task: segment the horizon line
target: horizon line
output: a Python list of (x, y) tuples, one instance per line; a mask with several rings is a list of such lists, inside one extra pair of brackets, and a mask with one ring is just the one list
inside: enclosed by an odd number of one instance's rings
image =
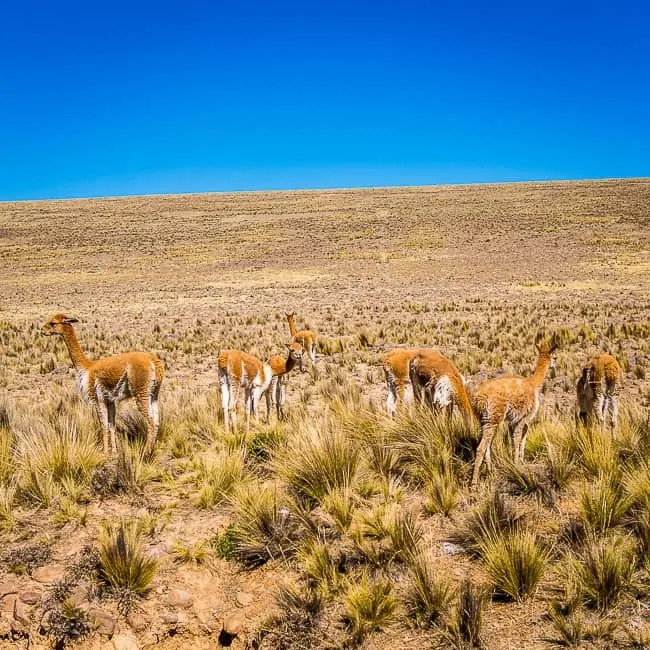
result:
[(187, 196), (216, 195), (247, 194), (260, 194), (314, 192), (340, 192), (360, 190), (381, 190), (404, 189), (488, 186), (507, 185), (568, 183), (595, 182), (628, 181), (650, 181), (650, 176), (588, 177), (568, 179), (533, 179), (506, 181), (453, 182), (425, 184), (370, 185), (348, 186), (336, 186), (297, 188), (240, 189), (226, 190), (211, 190), (191, 192), (173, 192), (167, 193), (153, 192), (149, 193), (98, 195), (20, 199), (0, 199), (0, 204), (32, 203), (62, 201), (111, 200), (134, 198), (178, 197)]

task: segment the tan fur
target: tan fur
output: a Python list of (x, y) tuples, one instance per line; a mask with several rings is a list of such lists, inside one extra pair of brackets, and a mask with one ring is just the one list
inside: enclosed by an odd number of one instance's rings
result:
[(537, 413), (539, 406), (539, 393), (553, 360), (553, 355), (557, 347), (557, 340), (539, 342), (539, 338), (535, 345), (539, 355), (533, 376), (525, 378), (520, 376), (505, 376), (489, 380), (477, 388), (472, 399), (474, 411), (481, 424), (481, 440), (477, 450), (472, 479), (472, 487), (477, 486), (481, 466), (484, 459), (491, 470), (491, 445), (500, 423), (505, 420), (508, 424), (513, 443), (515, 462), (523, 462), (526, 439), (529, 424)]
[(292, 342), (291, 344), (287, 344), (288, 354), (286, 358), (279, 355), (275, 355), (269, 358), (267, 363), (271, 367), (272, 375), (272, 379), (269, 387), (265, 393), (267, 408), (267, 421), (269, 421), (272, 404), (275, 403), (276, 409), (277, 419), (280, 420), (284, 419), (284, 405), (286, 398), (286, 386), (288, 382), (288, 375), (295, 366), (300, 363), (304, 351), (300, 343)]
[(82, 350), (72, 325), (78, 320), (62, 314), (56, 314), (47, 321), (43, 327), (43, 332), (47, 335), (57, 335), (63, 337), (78, 375), (82, 397), (94, 405), (104, 430), (103, 439), (104, 452), (109, 453), (109, 437), (112, 452), (116, 453), (115, 423), (116, 403), (132, 396), (135, 400), (138, 408), (147, 421), (147, 435), (145, 454), (149, 454), (153, 450), (159, 427), (158, 397), (164, 374), (164, 367), (161, 361), (152, 354), (144, 352), (129, 352), (92, 361), (87, 358)]
[(236, 415), (235, 411), (240, 389), (244, 389), (244, 399), (246, 418), (246, 431), (248, 432), (250, 424), (250, 415), (252, 411), (257, 423), (258, 419), (258, 407), (261, 396), (268, 390), (272, 377), (271, 366), (254, 356), (237, 350), (225, 350), (220, 353), (218, 360), (218, 375), (221, 392), (222, 406), (226, 431), (228, 433), (231, 425), (236, 428)]
[[(308, 330), (301, 330), (299, 332), (296, 328), (294, 319), (296, 314), (293, 312), (285, 314), (288, 322), (291, 336), (293, 341), (299, 343), (307, 353), (312, 363), (315, 363), (316, 355), (317, 335), (314, 331)], [(303, 363), (301, 358), (300, 365), (300, 369), (303, 373)]]
[(614, 435), (618, 417), (618, 394), (622, 383), (623, 375), (621, 367), (615, 358), (607, 354), (600, 354), (590, 359), (585, 366), (576, 387), (579, 415), (580, 420), (587, 425), (592, 418), (598, 421), (603, 429), (607, 426), (607, 419)]
[(413, 389), (410, 378), (409, 371), (409, 363), (414, 356), (418, 353), (418, 349), (396, 348), (387, 353), (383, 359), (382, 365), (387, 386), (387, 400), (386, 405), (389, 416), (393, 417), (400, 404), (407, 408), (412, 404), (413, 395)]
[(415, 398), (425, 402), (435, 409), (445, 409), (450, 417), (455, 403), (466, 421), (469, 425), (472, 420), (472, 408), (462, 375), (451, 361), (439, 352), (432, 350), (419, 350), (409, 362), (409, 374)]

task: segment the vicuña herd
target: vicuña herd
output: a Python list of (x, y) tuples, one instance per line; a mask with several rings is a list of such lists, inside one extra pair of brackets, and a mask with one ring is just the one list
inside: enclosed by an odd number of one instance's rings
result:
[[(501, 376), (487, 381), (472, 390), (454, 364), (442, 354), (432, 349), (394, 349), (384, 356), (383, 365), (388, 393), (386, 405), (389, 416), (394, 417), (399, 407), (409, 410), (415, 401), (430, 406), (433, 412), (443, 411), (450, 418), (455, 404), (469, 428), (477, 420), (481, 428), (481, 438), (476, 453), (471, 485), (477, 486), (483, 461), (491, 471), (491, 445), (501, 423), (506, 422), (512, 441), (514, 462), (523, 463), (528, 429), (539, 408), (539, 395), (558, 346), (557, 338), (537, 336), (535, 344), (539, 356), (532, 376)], [(147, 422), (146, 455), (153, 452), (160, 421), (158, 399), (164, 373), (163, 363), (148, 352), (130, 352), (95, 360), (88, 359), (81, 348), (73, 327), (78, 319), (57, 313), (44, 324), (43, 330), (46, 335), (58, 335), (63, 338), (77, 373), (82, 397), (94, 405), (103, 429), (103, 443), (105, 454), (116, 453), (115, 415), (117, 402), (132, 396)], [(218, 357), (218, 376), (225, 429), (236, 428), (236, 408), (239, 396), (243, 391), (247, 431), (252, 413), (257, 422), (260, 399), (266, 398), (267, 422), (275, 403), (277, 419), (283, 419), (288, 375), (297, 364), (302, 372), (304, 357), (308, 356), (313, 365), (316, 360), (317, 334), (310, 330), (296, 330), (293, 312), (287, 316), (291, 338), (286, 356), (274, 355), (266, 362), (239, 350), (223, 350)], [(618, 399), (623, 373), (616, 359), (607, 353), (589, 359), (583, 370), (576, 387), (579, 419), (585, 425), (596, 423), (614, 433), (618, 415)]]

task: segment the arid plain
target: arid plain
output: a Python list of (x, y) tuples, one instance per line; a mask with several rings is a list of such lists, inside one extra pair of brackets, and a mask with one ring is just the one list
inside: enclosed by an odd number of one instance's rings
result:
[[(215, 647), (219, 640), (240, 648), (451, 648), (650, 647), (650, 463), (650, 180), (636, 180), (167, 196), (0, 204), (0, 407), (6, 415), (0, 426), (0, 647)], [(473, 386), (505, 372), (528, 375), (534, 369), (536, 332), (554, 333), (562, 343), (542, 393), (540, 414), (529, 436), (525, 466), (512, 464), (505, 434), (497, 447), (495, 473), (484, 473), (477, 494), (467, 487), (480, 430), (424, 412), (387, 419), (381, 357), (393, 347), (435, 347), (451, 358)], [(100, 430), (90, 406), (82, 403), (64, 342), (39, 331), (55, 311), (74, 316), (81, 345), (91, 358), (137, 349), (154, 352), (167, 366), (161, 394), (163, 424), (154, 458), (139, 458), (139, 422), (127, 401), (117, 406), (123, 443), (116, 462), (102, 455)], [(288, 379), (288, 419), (226, 434), (221, 417), (216, 365), (219, 349), (237, 348), (266, 359), (290, 342), (286, 311), (319, 335), (318, 359)], [(574, 425), (575, 385), (585, 360), (597, 352), (611, 352), (623, 366), (622, 417), (616, 438)], [(121, 525), (145, 561), (156, 560), (142, 584), (119, 588), (106, 577), (106, 548)], [(225, 619), (240, 630), (232, 640), (221, 631)]]

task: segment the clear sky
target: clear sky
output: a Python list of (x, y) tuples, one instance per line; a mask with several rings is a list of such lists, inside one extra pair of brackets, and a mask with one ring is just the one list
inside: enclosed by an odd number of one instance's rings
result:
[(480, 1), (325, 2), (112, 0), (0, 0), (0, 200), (152, 193), (508, 181), (513, 180), (650, 176), (650, 4), (647, 0), (514, 2)]

